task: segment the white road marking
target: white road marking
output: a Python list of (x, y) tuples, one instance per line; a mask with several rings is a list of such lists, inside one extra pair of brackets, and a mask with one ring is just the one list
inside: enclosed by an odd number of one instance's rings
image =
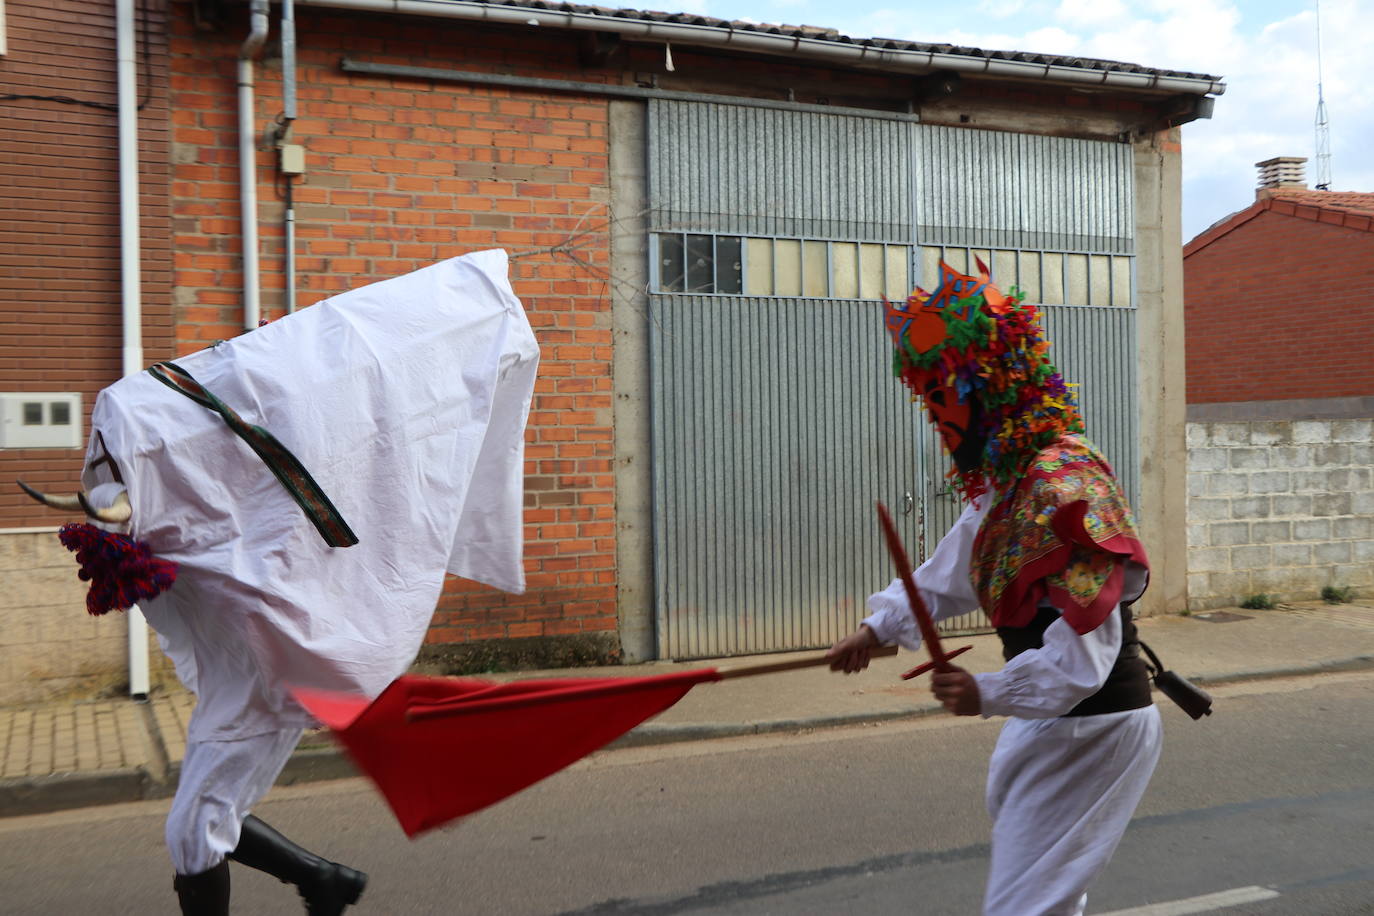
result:
[(1277, 898), (1281, 895), (1272, 889), (1256, 886), (1250, 886), (1179, 900), (1159, 903), (1102, 914), (1098, 916), (1185, 916), (1213, 911), (1221, 908)]

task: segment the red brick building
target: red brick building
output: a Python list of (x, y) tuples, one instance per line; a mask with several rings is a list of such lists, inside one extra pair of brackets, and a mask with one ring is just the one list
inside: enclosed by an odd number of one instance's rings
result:
[(1299, 178), (1284, 184), (1275, 179), (1258, 189), (1253, 205), (1216, 223), (1184, 247), (1189, 404), (1365, 397), (1374, 396), (1374, 193), (1308, 190)]
[(1194, 610), (1232, 606), (1256, 599), (1292, 601), (1365, 593), (1374, 585), (1374, 361), (1374, 194), (1306, 189), (1301, 157), (1280, 157), (1259, 163), (1261, 179), (1254, 204), (1210, 227), (1184, 247), (1187, 344), (1189, 520), (1188, 604)]
[[(297, 0), (293, 14), (264, 2), (136, 0), (122, 47), (110, 6), (85, 0), (7, 0), (8, 51), (0, 60), (5, 121), (0, 126), (0, 394), (80, 396), (80, 442), (97, 392), (124, 373), (213, 343), (347, 289), (480, 248), (504, 247), (543, 354), (527, 435), (526, 594), (515, 597), (451, 579), (434, 621), (430, 649), (453, 664), (700, 656), (823, 646), (855, 623), (862, 596), (886, 571), (871, 519), (874, 498), (921, 507), (902, 522), (932, 542), (950, 516), (920, 425), (883, 369), (870, 314), (880, 296), (902, 296), (940, 258), (967, 265), (978, 255), (1065, 321), (1066, 374), (1086, 377), (1102, 345), (1120, 346), (1125, 368), (1103, 382), (1098, 433), (1138, 492), (1157, 570), (1181, 562), (1182, 479), (1139, 454), (1182, 454), (1182, 399), (1166, 382), (1180, 348), (1179, 125), (1209, 113), (1218, 78), (1114, 62), (847, 37), (830, 30), (751, 25), (701, 17), (517, 0), (431, 3), (420, 16), (377, 0)], [(8, 444), (0, 460), (0, 569), (15, 586), (0, 601), (0, 696), (39, 683), (50, 693), (118, 685), (124, 663), (119, 618), (82, 619), (80, 584), (51, 535), (60, 521), (7, 483), (20, 477), (44, 490), (69, 492), (83, 464), (83, 446)], [(121, 230), (120, 124), (137, 139), (138, 230)], [(937, 179), (977, 169), (997, 185), (972, 194)], [(1181, 576), (1151, 592), (1160, 608), (1182, 606)], [(117, 111), (119, 74), (137, 116)]]

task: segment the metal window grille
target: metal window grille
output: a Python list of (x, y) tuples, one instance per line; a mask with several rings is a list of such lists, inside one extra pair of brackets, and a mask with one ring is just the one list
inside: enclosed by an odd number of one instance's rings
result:
[(910, 290), (911, 246), (868, 241), (746, 236), (698, 233), (660, 232), (650, 235), (650, 281), (652, 292), (693, 295), (741, 295), (760, 297), (855, 299), (904, 299)]

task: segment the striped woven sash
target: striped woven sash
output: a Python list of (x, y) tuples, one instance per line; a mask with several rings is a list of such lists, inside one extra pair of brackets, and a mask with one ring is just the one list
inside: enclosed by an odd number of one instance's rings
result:
[(220, 415), (231, 430), (247, 443), (273, 473), (314, 525), (326, 543), (332, 547), (347, 547), (358, 543), (358, 539), (326, 495), (295, 456), (263, 427), (247, 423), (236, 412), (210, 393), (186, 371), (172, 362), (162, 362), (154, 365), (148, 370), (156, 379)]

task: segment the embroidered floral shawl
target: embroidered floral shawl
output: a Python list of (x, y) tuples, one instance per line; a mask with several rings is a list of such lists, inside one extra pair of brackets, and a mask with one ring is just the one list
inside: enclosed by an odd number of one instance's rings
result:
[(1031, 623), (1043, 598), (1048, 598), (1062, 611), (1064, 619), (1081, 635), (1095, 629), (1121, 600), (1126, 559), (1149, 566), (1127, 504), (1107, 462), (1086, 439), (1068, 434), (1038, 453), (1020, 480), (991, 508), (974, 541), (972, 556), (972, 582), (995, 627), (1022, 627)]

